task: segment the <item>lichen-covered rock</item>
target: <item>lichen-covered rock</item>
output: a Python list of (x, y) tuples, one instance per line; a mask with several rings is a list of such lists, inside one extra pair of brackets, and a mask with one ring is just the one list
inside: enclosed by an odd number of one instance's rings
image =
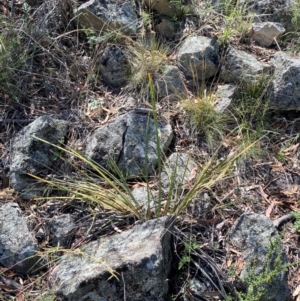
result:
[[(106, 301), (113, 300), (118, 301), (124, 300), (125, 295), (127, 300), (136, 301), (163, 301), (168, 291), (168, 276), (171, 266), (171, 238), (173, 218), (169, 216), (146, 222), (122, 233), (102, 238), (98, 240), (87, 244), (78, 251), (63, 257), (60, 262), (54, 269), (50, 277), (53, 290), (60, 299), (68, 301), (101, 300)], [(118, 279), (112, 276), (108, 270), (109, 268), (116, 271)]]
[(238, 86), (230, 84), (227, 84), (223, 85), (218, 85), (217, 91), (216, 91), (215, 95), (217, 99), (216, 100), (217, 102), (215, 107), (216, 111), (221, 113), (225, 111), (229, 108), (232, 102), (233, 101), (238, 97), (239, 93), (239, 91)]
[[(252, 214), (243, 214), (234, 224), (228, 235), (228, 242), (241, 252), (244, 260), (244, 266), (240, 276), (244, 280), (249, 274), (254, 272), (256, 275), (260, 275), (265, 268), (270, 272), (274, 271), (279, 266), (275, 266), (275, 262), (279, 257), (279, 263), (277, 260), (277, 265), (280, 264), (283, 266), (287, 264), (287, 259), (280, 243), (274, 243), (281, 238), (280, 237), (271, 220), (265, 216), (260, 214), (250, 213)], [(266, 294), (259, 300), (264, 301), (276, 301), (289, 300), (290, 294), (286, 272), (282, 269), (275, 277), (271, 278), (267, 284), (261, 284)]]
[(135, 199), (135, 201), (139, 203), (143, 208), (145, 212), (149, 209), (150, 210), (155, 209), (156, 203), (157, 205), (158, 195), (158, 191), (150, 188), (151, 187), (138, 187), (132, 190), (132, 194)]
[(154, 120), (147, 115), (143, 115), (131, 112), (120, 117), (113, 122), (103, 126), (95, 131), (88, 139), (85, 154), (91, 159), (108, 169), (111, 167), (111, 160), (115, 162), (120, 171), (129, 178), (144, 177), (153, 173), (157, 165), (159, 159), (157, 154), (158, 144), (156, 140), (156, 126), (157, 126), (160, 139), (160, 148), (162, 152), (166, 151), (170, 144), (173, 136), (171, 125), (164, 123), (155, 124)]
[(269, 22), (261, 22), (259, 23), (254, 23), (252, 24), (251, 33), (251, 38), (255, 40), (258, 43), (263, 46), (270, 46), (274, 43), (276, 38), (281, 34), (285, 32), (285, 30), (283, 26), (279, 23)]
[(125, 84), (127, 82), (130, 75), (130, 65), (123, 51), (118, 46), (112, 45), (106, 48), (103, 53), (100, 59), (100, 72), (103, 79), (106, 84), (110, 86), (118, 88)]
[(273, 79), (268, 89), (268, 95), (270, 108), (277, 110), (287, 111), (292, 110), (300, 110), (300, 59), (296, 58), (292, 58), (280, 53), (275, 55), (272, 61), (275, 67), (275, 71)]
[(207, 79), (212, 77), (216, 75), (219, 64), (219, 46), (218, 42), (214, 39), (208, 37), (200, 36), (192, 36), (185, 39), (183, 43), (180, 47), (177, 54), (179, 67), (183, 70), (184, 74), (188, 77), (198, 79), (199, 81)]
[(62, 120), (58, 120), (46, 115), (38, 118), (33, 122), (24, 128), (13, 138), (11, 150), (10, 181), (12, 188), (21, 193), (24, 199), (30, 198), (36, 196), (38, 193), (39, 189), (36, 190), (32, 187), (29, 186), (34, 183), (27, 173), (41, 176), (43, 174), (47, 174), (53, 165), (53, 164), (58, 158), (57, 154), (59, 150), (54, 146), (52, 146), (35, 138), (36, 137), (55, 145), (60, 145), (64, 143), (67, 132), (67, 122)]
[(164, 189), (169, 190), (171, 183), (174, 190), (179, 190), (186, 184), (190, 181), (194, 180), (196, 178), (197, 170), (197, 164), (189, 154), (185, 153), (180, 153), (176, 152), (171, 154), (171, 155), (166, 161), (162, 170), (161, 177), (162, 185)]
[(42, 264), (41, 258), (36, 255), (38, 248), (37, 243), (32, 234), (29, 230), (25, 219), (22, 215), (21, 209), (19, 207), (17, 203), (1, 203), (0, 206), (0, 263), (4, 266), (22, 274), (32, 274), (41, 268)]
[(70, 246), (71, 240), (76, 230), (76, 226), (72, 217), (70, 214), (63, 214), (61, 215), (53, 218), (49, 221), (50, 241), (50, 245), (54, 247), (58, 246), (63, 248), (67, 248)]
[(122, 33), (130, 35), (135, 34), (137, 30), (138, 20), (137, 15), (135, 11), (136, 6), (134, 0), (121, 1), (107, 0), (91, 0), (82, 4), (76, 11), (80, 23), (82, 27), (87, 28), (92, 28), (96, 31), (111, 30), (120, 30)]
[(159, 99), (161, 99), (167, 97), (171, 100), (178, 100), (186, 97), (187, 95), (187, 89), (185, 86), (182, 74), (177, 66), (167, 65), (164, 70), (162, 75), (157, 78), (156, 81), (157, 91)]
[(231, 46), (230, 46), (227, 51), (225, 60), (221, 67), (220, 76), (222, 80), (226, 83), (243, 83), (252, 84), (259, 80), (262, 80), (262, 75), (266, 76), (271, 74), (273, 70), (273, 66), (265, 63), (260, 62), (253, 56), (243, 51), (238, 50)]

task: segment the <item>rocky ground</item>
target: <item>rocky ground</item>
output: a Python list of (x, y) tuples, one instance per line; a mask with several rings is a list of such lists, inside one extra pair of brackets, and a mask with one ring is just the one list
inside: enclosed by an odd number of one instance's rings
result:
[[(127, 282), (127, 300), (291, 300), (299, 300), (299, 237), (296, 218), (290, 212), (299, 212), (300, 175), (299, 162), (300, 96), (299, 21), (300, 2), (282, 1), (189, 1), (179, 2), (158, 1), (157, 8), (149, 1), (127, 1), (121, 8), (107, 0), (89, 7), (99, 19), (91, 15), (77, 23), (74, 9), (88, 9), (83, 1), (0, 1), (2, 16), (0, 67), (1, 126), (0, 147), (2, 178), (0, 218), (0, 300), (121, 300), (117, 293), (99, 297), (95, 287), (84, 285), (90, 275), (84, 274), (84, 270), (96, 273), (102, 290), (121, 290)], [(32, 135), (83, 153), (108, 169), (109, 159), (113, 158), (119, 170), (127, 176), (129, 189), (137, 201), (136, 208), (117, 210), (89, 197), (100, 186), (108, 189), (106, 195), (95, 197), (116, 199), (109, 184), (94, 176), (76, 153), (66, 153), (32, 139)], [(93, 261), (77, 260), (81, 253), (102, 258), (113, 246), (117, 251), (111, 255), (111, 265), (124, 279), (108, 288), (108, 267), (100, 271)], [(143, 274), (153, 262), (148, 260), (145, 268), (131, 269), (131, 258), (123, 258), (125, 269), (118, 265), (120, 255), (135, 251), (143, 258), (161, 257), (154, 274)], [(153, 282), (168, 277), (168, 286), (143, 283), (139, 289), (153, 292), (141, 296), (131, 295), (136, 281), (149, 278)], [(91, 184), (79, 198), (79, 180)], [(181, 206), (195, 186), (197, 190), (186, 207)], [(266, 35), (260, 32), (264, 21), (272, 22)], [(34, 181), (32, 176), (40, 177), (40, 183), (31, 191), (27, 190)], [(133, 232), (137, 242), (120, 243)], [(177, 170), (173, 188), (167, 176)], [(156, 217), (175, 214), (175, 219), (166, 218), (153, 222)], [(161, 137), (161, 150), (157, 150), (157, 129)], [(161, 173), (157, 167), (161, 158), (165, 158)], [(84, 288), (72, 291), (73, 282)], [(139, 240), (153, 243), (142, 248)], [(149, 144), (152, 148), (145, 155), (142, 150)], [(246, 14), (239, 6), (244, 4), (249, 6)], [(199, 174), (207, 168), (198, 187)], [(160, 194), (162, 198), (161, 208), (156, 211)], [(57, 183), (67, 189), (58, 193)], [(168, 207), (169, 195), (176, 205)], [(41, 179), (58, 182), (45, 185)], [(147, 142), (141, 129), (147, 128)], [(261, 286), (265, 295), (259, 296)], [(32, 273), (33, 265), (39, 268)]]

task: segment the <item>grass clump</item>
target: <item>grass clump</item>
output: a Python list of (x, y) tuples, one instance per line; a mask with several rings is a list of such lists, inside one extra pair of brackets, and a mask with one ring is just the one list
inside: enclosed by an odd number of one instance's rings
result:
[(158, 41), (152, 37), (151, 38), (138, 42), (134, 43), (134, 45), (128, 47), (128, 55), (129, 61), (132, 66), (132, 75), (129, 81), (128, 85), (129, 89), (134, 91), (138, 91), (147, 98), (150, 99), (149, 92), (150, 87), (149, 80), (149, 75), (154, 79), (162, 70), (164, 65), (163, 64), (167, 57), (168, 51), (169, 53), (169, 48)]
[(249, 31), (250, 26), (253, 21), (254, 16), (247, 11), (243, 6), (239, 4), (239, 1), (225, 0), (221, 7), (224, 23), (223, 30), (219, 38), (221, 44), (227, 44), (235, 37), (240, 39), (244, 38)]
[(207, 96), (196, 99), (185, 100), (182, 105), (188, 114), (191, 124), (195, 125), (197, 129), (199, 134), (205, 138), (206, 142), (210, 145), (212, 145), (222, 137), (225, 132), (224, 129), (226, 125), (226, 117), (223, 113), (216, 110), (215, 105), (216, 107), (217, 98), (212, 94)]
[(1, 86), (3, 91), (15, 99), (17, 98), (16, 91), (14, 83), (17, 76), (17, 72), (23, 65), (26, 61), (27, 55), (25, 50), (22, 44), (22, 39), (19, 31), (18, 30), (18, 24), (12, 24), (12, 22), (6, 18), (0, 15), (0, 23), (1, 27), (0, 32), (0, 80)]

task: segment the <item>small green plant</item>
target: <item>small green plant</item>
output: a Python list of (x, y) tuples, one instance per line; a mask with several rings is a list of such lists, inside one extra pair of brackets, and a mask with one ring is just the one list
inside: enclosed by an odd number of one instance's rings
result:
[(292, 2), (292, 24), (295, 30), (299, 32), (300, 18), (300, 1), (298, 0), (296, 0)]
[(294, 226), (296, 230), (296, 231), (300, 232), (300, 212), (294, 212), (296, 211), (292, 212), (292, 216), (293, 215), (295, 219)]
[(281, 238), (279, 235), (274, 241), (270, 240), (270, 244), (264, 261), (258, 274), (257, 268), (262, 264), (255, 259), (250, 263), (248, 267), (248, 271), (247, 275), (242, 281), (246, 289), (246, 292), (237, 292), (238, 301), (258, 301), (263, 300), (266, 296), (266, 290), (268, 286), (272, 285), (280, 273), (288, 271), (289, 264), (284, 263), (283, 256), (283, 252), (280, 247)]
[(199, 246), (196, 242), (190, 241), (185, 241), (184, 244), (184, 249), (183, 254), (179, 262), (178, 267), (179, 270), (186, 264), (190, 263), (192, 259), (191, 258), (191, 253), (199, 247)]
[(152, 23), (152, 19), (151, 14), (148, 13), (144, 11), (142, 11), (141, 14), (142, 21), (142, 25), (145, 27), (151, 24)]

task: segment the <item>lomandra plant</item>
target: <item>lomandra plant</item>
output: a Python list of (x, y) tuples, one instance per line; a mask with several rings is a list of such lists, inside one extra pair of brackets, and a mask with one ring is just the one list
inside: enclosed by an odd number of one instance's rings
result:
[[(229, 174), (235, 161), (249, 151), (256, 143), (256, 141), (248, 144), (244, 143), (234, 149), (225, 157), (220, 160), (218, 157), (222, 144), (217, 150), (200, 168), (200, 172), (196, 177), (188, 192), (184, 194), (174, 194), (172, 190), (177, 189), (174, 180), (170, 179), (170, 185), (168, 193), (163, 192), (161, 175), (162, 169), (162, 161), (158, 163), (158, 173), (156, 186), (158, 190), (158, 198), (155, 203), (154, 211), (150, 213), (134, 197), (131, 191), (131, 187), (126, 178), (112, 161), (114, 168), (110, 170), (106, 169), (76, 150), (61, 146), (56, 146), (57, 149), (63, 152), (67, 155), (75, 157), (82, 162), (85, 169), (74, 166), (75, 170), (77, 174), (76, 178), (68, 177), (64, 179), (44, 179), (34, 175), (30, 175), (35, 179), (48, 185), (52, 190), (64, 192), (62, 197), (61, 195), (56, 199), (78, 199), (98, 205), (104, 210), (109, 210), (119, 214), (133, 214), (136, 219), (145, 219), (156, 218), (167, 214), (179, 215), (184, 212), (193, 200), (195, 195), (210, 188)], [(155, 105), (155, 91), (151, 76), (149, 75), (150, 94), (152, 98), (153, 118), (156, 125), (156, 144), (158, 157), (162, 158), (159, 135), (158, 124), (158, 118)], [(148, 208), (150, 208), (151, 192), (149, 191), (148, 196)], [(148, 190), (150, 191), (149, 179), (146, 178)], [(36, 137), (39, 141), (53, 145), (46, 141)]]

